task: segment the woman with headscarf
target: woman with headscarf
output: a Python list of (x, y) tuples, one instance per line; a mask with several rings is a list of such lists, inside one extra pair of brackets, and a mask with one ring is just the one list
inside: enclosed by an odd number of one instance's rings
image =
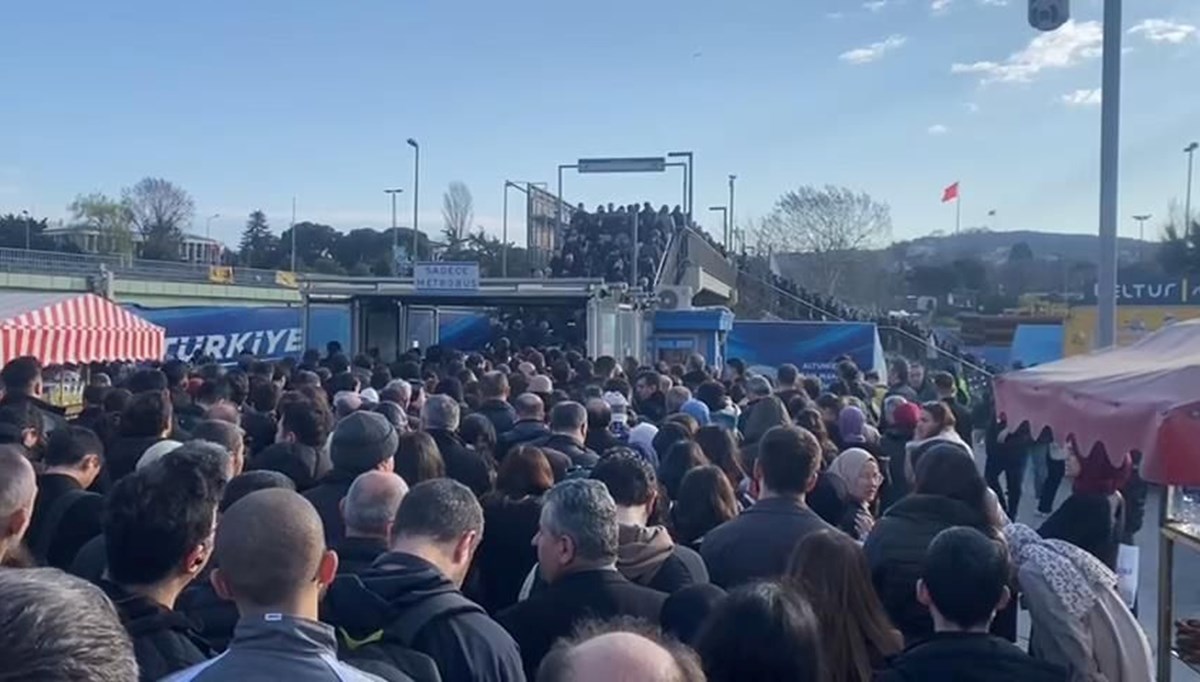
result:
[(1124, 500), (1119, 491), (1130, 478), (1132, 466), (1131, 457), (1127, 454), (1114, 465), (1101, 443), (1096, 443), (1087, 457), (1080, 457), (1078, 446), (1073, 439), (1067, 442), (1066, 476), (1072, 480), (1072, 493), (1042, 525), (1038, 532), (1044, 537), (1067, 541), (1089, 552), (1111, 569), (1115, 570), (1125, 512)]
[(837, 527), (857, 540), (863, 540), (874, 525), (874, 506), (883, 478), (879, 464), (872, 454), (862, 448), (850, 448), (839, 455), (819, 477), (813, 489), (806, 498), (810, 508), (828, 523)]
[(1044, 539), (1026, 525), (1013, 523), (1004, 529), (1022, 594), (1031, 617), (1030, 653), (1035, 657), (1067, 668), (1071, 679), (1101, 682), (1148, 682), (1154, 678), (1154, 665), (1149, 643), (1138, 622), (1116, 592), (1117, 576), (1093, 555), (1067, 542)]

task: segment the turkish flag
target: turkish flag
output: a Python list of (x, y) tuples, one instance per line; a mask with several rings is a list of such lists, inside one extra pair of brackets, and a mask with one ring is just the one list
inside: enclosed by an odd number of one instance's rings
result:
[(942, 202), (944, 203), (957, 200), (959, 197), (959, 182), (955, 182), (944, 189), (943, 193)]

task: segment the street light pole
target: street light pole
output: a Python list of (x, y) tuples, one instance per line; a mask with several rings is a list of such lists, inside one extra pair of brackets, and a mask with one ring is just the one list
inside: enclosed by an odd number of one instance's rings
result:
[(1184, 230), (1182, 234), (1187, 235), (1191, 225), (1191, 201), (1194, 153), (1200, 147), (1200, 143), (1193, 142), (1183, 149), (1188, 156), (1187, 185), (1185, 195)]
[(25, 235), (25, 250), (31, 250), (31, 218), (28, 210), (22, 210), (21, 214), (23, 219)]
[(413, 138), (408, 138), (406, 143), (414, 149), (413, 205), (413, 214), (412, 229), (413, 233), (412, 242), (412, 251), (410, 255), (411, 262), (415, 264), (418, 258), (418, 243), (419, 228), (418, 224), (419, 216), (419, 182), (420, 160), (420, 144)]
[(685, 158), (687, 165), (685, 172), (685, 211), (689, 228), (693, 221), (694, 174), (694, 153), (690, 151), (682, 152), (671, 152), (667, 154), (668, 157)]
[(206, 238), (211, 239), (211, 220), (221, 217), (219, 213), (214, 214), (206, 218), (206, 232), (205, 234)]
[(391, 259), (393, 276), (399, 276), (399, 265), (396, 259), (399, 245), (399, 236), (397, 222), (397, 205), (396, 201), (397, 195), (404, 191), (400, 188), (384, 189), (385, 194), (391, 195), (391, 227), (393, 234), (393, 242), (392, 255)]
[(1144, 230), (1145, 222), (1152, 218), (1152, 214), (1142, 214), (1132, 216), (1133, 219), (1139, 223), (1139, 243), (1138, 248), (1139, 256), (1139, 260), (1144, 260)]
[[(728, 206), (710, 206), (709, 211), (722, 213), (723, 237), (728, 240), (729, 222)], [(726, 248), (728, 246), (726, 240)]]
[(728, 226), (728, 230), (726, 234), (726, 247), (727, 251), (732, 251), (735, 226), (735, 206), (734, 202), (735, 196), (735, 181), (738, 177), (734, 174), (728, 175), (729, 189), (728, 212), (729, 217)]
[(1122, 0), (1104, 0), (1102, 76), (1101, 161), (1100, 221), (1099, 240), (1100, 248), (1098, 310), (1097, 349), (1114, 346), (1116, 339), (1117, 234), (1118, 220), (1121, 78)]

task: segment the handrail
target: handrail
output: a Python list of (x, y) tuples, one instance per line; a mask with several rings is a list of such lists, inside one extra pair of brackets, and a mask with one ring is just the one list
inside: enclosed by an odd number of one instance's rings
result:
[[(825, 316), (837, 321), (853, 321), (823, 309), (818, 306), (743, 269), (738, 268), (736, 272), (773, 290), (779, 294), (805, 306)], [(934, 348), (936, 352), (990, 379), (993, 375), (990, 371), (971, 362), (934, 344)], [(915, 342), (928, 347), (928, 340), (917, 336), (901, 328), (891, 325), (880, 325), (876, 323), (879, 329), (897, 333)]]

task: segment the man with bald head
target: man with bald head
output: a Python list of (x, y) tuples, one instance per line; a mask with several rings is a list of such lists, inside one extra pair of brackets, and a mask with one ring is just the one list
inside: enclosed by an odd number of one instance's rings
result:
[(359, 574), (367, 570), (379, 556), (388, 551), (391, 532), (396, 514), (409, 488), (403, 478), (392, 472), (370, 471), (360, 475), (355, 479), (340, 506), (346, 532), (345, 536), (335, 547), (339, 560), (339, 574)]
[(278, 488), (255, 491), (231, 506), (224, 514), (214, 542), (214, 557), (219, 566), (211, 572), (211, 581), (218, 595), (235, 603), (241, 616), (226, 654), (168, 677), (168, 682), (211, 682), (238, 679), (279, 679), (291, 682), (328, 681), (364, 682), (380, 679), (337, 660), (337, 640), (333, 628), (318, 621), (318, 606), (322, 590), (332, 582), (337, 570), (337, 555), (326, 548), (320, 517), (308, 501), (293, 491)]
[(4, 564), (15, 556), (31, 520), (37, 492), (36, 477), (32, 466), (20, 447), (13, 445), (2, 445), (0, 449), (0, 564)]
[(562, 639), (544, 660), (538, 671), (537, 682), (703, 682), (705, 677), (696, 654), (679, 643), (663, 639), (656, 630), (632, 621), (619, 620), (585, 628), (574, 639)]

